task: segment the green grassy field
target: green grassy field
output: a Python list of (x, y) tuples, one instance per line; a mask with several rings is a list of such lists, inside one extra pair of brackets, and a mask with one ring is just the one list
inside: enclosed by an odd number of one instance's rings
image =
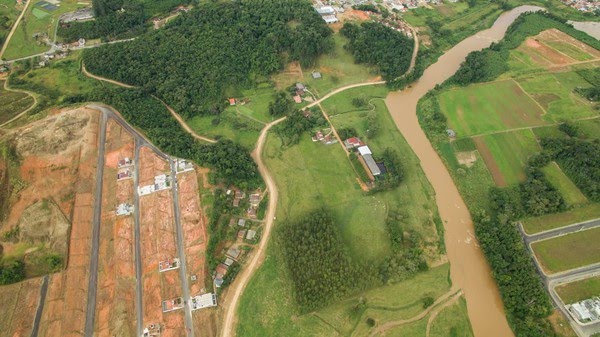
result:
[(530, 129), (488, 135), (474, 138), (477, 148), (494, 179), (497, 186), (506, 186), (516, 184), (525, 180), (525, 169), (527, 162), (529, 156), (540, 151), (540, 149), (535, 136)]
[(42, 38), (34, 38), (34, 34), (46, 34), (50, 40), (54, 40), (55, 29), (59, 16), (64, 13), (88, 6), (81, 4), (81, 1), (75, 0), (62, 0), (59, 7), (55, 10), (51, 11), (46, 10), (36, 5), (38, 1), (32, 3), (28, 8), (23, 18), (20, 22), (11, 39), (3, 57), (8, 60), (32, 55), (45, 52), (51, 48), (44, 43)]
[(16, 1), (12, 0), (0, 0), (0, 46), (4, 43), (5, 39), (8, 34), (20, 12), (22, 5), (17, 10)]
[(466, 302), (462, 296), (456, 303), (442, 310), (435, 319), (432, 324), (430, 334), (431, 337), (446, 337), (450, 336), (455, 337), (469, 337), (473, 336), (468, 317), (463, 314), (466, 312)]
[[(343, 301), (308, 314), (298, 315), (294, 308), (292, 290), (286, 275), (285, 267), (275, 252), (277, 244), (272, 241), (264, 264), (249, 284), (241, 299), (239, 311), (239, 322), (237, 334), (244, 337), (281, 335), (292, 336), (303, 336), (368, 335), (370, 328), (366, 322), (368, 318), (372, 318), (379, 324), (395, 320), (411, 318), (423, 311), (422, 299), (427, 295), (437, 299), (450, 289), (448, 276), (449, 268), (448, 263), (419, 274), (413, 279), (363, 292)], [(440, 319), (438, 330), (450, 329), (459, 320), (467, 320), (466, 309), (462, 306), (457, 314), (461, 316), (452, 322)], [(426, 325), (428, 316), (418, 321)]]
[(565, 304), (575, 303), (595, 296), (600, 296), (600, 277), (597, 276), (586, 279), (561, 285), (555, 288), (555, 289)]
[(230, 139), (242, 145), (249, 150), (253, 149), (260, 133), (260, 131), (264, 125), (238, 112), (234, 109), (229, 108), (218, 116), (197, 116), (187, 120), (186, 123), (197, 133), (214, 139), (225, 138)]
[(590, 60), (594, 58), (593, 56), (578, 48), (569, 43), (561, 41), (548, 41), (544, 43), (558, 51), (565, 54), (574, 59), (578, 61), (583, 61)]
[(566, 212), (554, 214), (550, 214), (538, 217), (523, 219), (522, 223), (527, 233), (532, 234), (568, 225), (598, 218), (600, 218), (600, 204), (596, 203), (576, 207)]
[[(338, 87), (350, 84), (363, 82), (378, 79), (377, 69), (354, 63), (354, 58), (349, 52), (344, 49), (344, 45), (347, 43), (347, 39), (338, 33), (334, 35), (335, 46), (332, 52), (319, 57), (315, 66), (311, 68), (302, 68), (303, 76), (309, 90), (318, 97), (320, 97)], [(315, 70), (321, 72), (323, 78), (319, 79), (313, 79), (311, 73)], [(294, 84), (294, 82), (290, 82), (288, 85)]]
[(240, 99), (248, 99), (250, 102), (243, 104), (238, 104), (235, 106), (231, 106), (227, 109), (265, 123), (273, 120), (268, 111), (269, 103), (273, 101), (273, 97), (276, 92), (274, 87), (268, 83), (264, 83), (257, 86), (256, 88), (240, 92), (235, 98)]
[(528, 96), (519, 87), (513, 80), (503, 81), (472, 85), (462, 88), (453, 89), (445, 91), (440, 95), (439, 99), (441, 110), (448, 118), (448, 126), (456, 131), (457, 138), (528, 126), (544, 124), (544, 122), (540, 117), (543, 113), (539, 106)]
[(543, 173), (548, 180), (561, 194), (569, 206), (573, 205), (586, 203), (588, 200), (579, 189), (564, 173), (559, 166), (554, 162), (552, 162), (542, 169)]
[(600, 227), (588, 230), (577, 232), (552, 239), (536, 242), (531, 245), (539, 261), (547, 273), (555, 273), (591, 264), (600, 262), (600, 245), (596, 244), (600, 241)]
[(597, 116), (599, 112), (595, 111), (593, 107), (595, 103), (591, 103), (572, 91), (577, 87), (590, 87), (590, 84), (574, 72), (566, 72), (564, 73), (553, 73), (537, 74), (516, 79), (524, 90), (535, 98), (540, 99), (540, 103), (545, 109), (547, 113), (542, 117), (545, 121), (553, 123), (574, 119)]
[(349, 112), (364, 111), (369, 111), (373, 109), (373, 106), (367, 104), (366, 106), (358, 107), (352, 104), (352, 98), (359, 98), (367, 102), (372, 99), (379, 99), (387, 97), (388, 89), (383, 85), (377, 85), (375, 86), (367, 86), (358, 88), (350, 89), (342, 93), (333, 96), (324, 101), (322, 104), (330, 116), (335, 116), (339, 114), (344, 114)]
[(5, 122), (9, 120), (31, 106), (34, 102), (33, 98), (29, 95), (25, 93), (8, 91), (4, 90), (4, 81), (0, 81), (0, 124)]

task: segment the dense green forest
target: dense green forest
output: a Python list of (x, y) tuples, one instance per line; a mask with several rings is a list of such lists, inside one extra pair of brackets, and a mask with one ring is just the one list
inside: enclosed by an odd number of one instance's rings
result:
[(375, 22), (365, 22), (359, 25), (352, 23), (345, 23), (340, 31), (342, 35), (348, 38), (349, 42), (346, 47), (353, 55), (357, 63), (364, 63), (378, 67), (381, 74), (384, 80), (389, 81), (393, 80), (404, 74), (409, 68), (414, 46), (413, 40), (407, 37), (402, 33)]
[(86, 50), (83, 57), (87, 68), (93, 73), (140, 87), (158, 96), (186, 117), (202, 114), (219, 114), (226, 105), (226, 95), (230, 90), (252, 85), (254, 79), (266, 76), (280, 70), (287, 61), (298, 60), (305, 66), (314, 63), (316, 57), (333, 47), (332, 32), (307, 1), (297, 0), (248, 0), (232, 2), (207, 2), (175, 19), (162, 29), (149, 32), (128, 43), (110, 45)]
[(167, 12), (179, 5), (191, 3), (191, 0), (166, 0), (154, 1), (132, 0), (93, 0), (92, 3), (94, 12), (96, 17), (95, 20), (80, 22), (72, 22), (59, 25), (57, 33), (60, 37), (67, 41), (74, 41), (80, 38), (92, 39), (101, 38), (109, 40), (133, 36), (143, 33), (148, 27), (147, 20), (158, 14)]
[(141, 129), (150, 140), (162, 150), (174, 156), (191, 159), (201, 166), (207, 166), (214, 169), (213, 173), (218, 181), (228, 184), (233, 184), (242, 188), (253, 188), (263, 184), (256, 165), (245, 148), (229, 140), (221, 140), (214, 144), (202, 144), (196, 141), (191, 135), (184, 131), (164, 106), (157, 100), (151, 97), (148, 93), (138, 89), (132, 90), (118, 88), (98, 90), (89, 97), (91, 101), (100, 101), (115, 107), (129, 123)]
[(375, 182), (375, 187), (371, 190), (374, 192), (389, 190), (393, 189), (399, 186), (402, 181), (404, 177), (404, 169), (400, 157), (396, 151), (391, 148), (386, 148), (381, 156), (381, 161), (383, 162), (386, 169), (386, 172), (380, 176), (378, 176)]
[(301, 311), (306, 312), (319, 308), (340, 299), (352, 292), (365, 287), (366, 275), (350, 257), (341, 238), (341, 234), (335, 224), (332, 216), (328, 211), (321, 209), (310, 213), (295, 221), (283, 224), (279, 234), (283, 253), (294, 288), (295, 298)]
[(545, 151), (547, 151), (550, 157), (558, 162), (560, 166), (571, 179), (588, 198), (593, 201), (600, 202), (600, 144), (598, 141), (592, 142), (572, 137), (567, 139), (557, 138), (543, 138), (540, 142)]

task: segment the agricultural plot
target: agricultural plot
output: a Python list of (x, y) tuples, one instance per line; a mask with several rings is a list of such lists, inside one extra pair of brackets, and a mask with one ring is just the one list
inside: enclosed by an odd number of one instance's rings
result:
[(556, 291), (564, 303), (567, 304), (578, 302), (595, 296), (600, 296), (600, 276), (598, 276), (589, 278), (561, 285), (555, 288)]
[(600, 227), (588, 230), (577, 232), (552, 239), (536, 242), (531, 245), (534, 252), (543, 269), (550, 274), (564, 271), (600, 262), (600, 245), (596, 244), (600, 241)]
[(586, 81), (574, 72), (566, 72), (564, 73), (548, 73), (524, 76), (518, 79), (518, 82), (525, 91), (537, 100), (547, 113), (542, 118), (547, 122), (554, 123), (574, 119), (597, 116), (598, 112), (593, 109), (595, 104), (586, 100), (581, 96), (572, 91), (577, 87), (587, 88), (592, 85)]
[(600, 204), (594, 203), (575, 207), (571, 210), (562, 213), (550, 214), (533, 218), (529, 218), (522, 220), (522, 223), (526, 232), (532, 234), (572, 224), (587, 221), (593, 219), (600, 218)]
[(505, 130), (515, 128), (545, 124), (541, 117), (544, 113), (540, 106), (523, 91), (516, 82), (509, 80), (471, 85), (464, 88), (453, 89), (443, 92), (439, 98), (441, 110), (448, 118), (448, 126), (454, 130), (459, 138), (469, 136)]
[(543, 173), (546, 178), (560, 193), (563, 197), (569, 206), (573, 205), (586, 203), (588, 200), (579, 189), (564, 173), (559, 166), (554, 162), (552, 162), (545, 167), (541, 169)]
[(15, 31), (8, 45), (3, 58), (9, 60), (42, 53), (50, 49), (48, 42), (54, 41), (55, 35), (55, 30), (60, 15), (80, 8), (89, 7), (89, 3), (83, 3), (77, 0), (62, 0), (57, 2), (57, 5), (44, 1), (33, 2), (28, 8), (23, 18), (19, 23), (19, 27)]
[(0, 89), (0, 124), (1, 124), (11, 119), (28, 108), (31, 107), (34, 102), (33, 97), (27, 94), (22, 92), (18, 92), (8, 91), (4, 89), (4, 81), (0, 81), (0, 87), (3, 89)]
[(536, 138), (530, 129), (516, 131), (482, 136), (473, 138), (478, 150), (486, 164), (497, 186), (503, 187), (519, 183), (525, 180), (525, 169), (529, 156), (540, 151)]

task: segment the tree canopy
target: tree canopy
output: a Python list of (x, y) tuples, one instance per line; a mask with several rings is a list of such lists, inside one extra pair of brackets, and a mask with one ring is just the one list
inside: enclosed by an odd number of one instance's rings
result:
[(332, 32), (308, 2), (300, 0), (246, 0), (231, 2), (212, 2), (202, 3), (188, 13), (184, 13), (161, 29), (149, 32), (128, 43), (115, 44), (87, 50), (83, 56), (86, 66), (91, 72), (142, 88), (156, 95), (185, 116), (219, 113), (225, 106), (227, 89), (249, 86), (254, 78), (269, 75), (281, 69), (286, 62), (296, 60), (305, 65), (311, 65), (318, 56), (333, 47)]

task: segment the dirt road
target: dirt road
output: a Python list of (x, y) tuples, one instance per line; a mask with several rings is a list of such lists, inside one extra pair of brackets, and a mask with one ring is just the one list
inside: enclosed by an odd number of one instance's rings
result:
[(13, 25), (0, 51), (0, 59), (2, 58), (7, 47), (15, 31), (27, 10), (32, 0), (28, 0), (25, 5), (21, 13)]
[(235, 335), (235, 323), (237, 306), (242, 293), (254, 273), (260, 266), (264, 260), (265, 252), (275, 218), (275, 214), (278, 198), (278, 191), (273, 178), (267, 168), (262, 159), (262, 154), (267, 137), (268, 131), (275, 125), (285, 120), (285, 116), (268, 124), (262, 130), (254, 150), (252, 156), (258, 166), (259, 171), (266, 184), (270, 194), (268, 207), (265, 216), (265, 225), (260, 244), (255, 250), (254, 254), (250, 262), (246, 265), (241, 274), (236, 279), (228, 291), (227, 297), (224, 301), (227, 305), (220, 335), (223, 337), (230, 337)]
[[(178, 122), (182, 128), (196, 139), (210, 143), (216, 143), (216, 140), (206, 137), (199, 135), (193, 131), (180, 115), (176, 112), (168, 105), (165, 102), (154, 95), (152, 97), (162, 103), (172, 115)], [(129, 85), (124, 83), (99, 76), (93, 74), (88, 72), (83, 63), (82, 65), (82, 73), (87, 76), (94, 79), (105, 82), (126, 88), (136, 88), (136, 86)]]

